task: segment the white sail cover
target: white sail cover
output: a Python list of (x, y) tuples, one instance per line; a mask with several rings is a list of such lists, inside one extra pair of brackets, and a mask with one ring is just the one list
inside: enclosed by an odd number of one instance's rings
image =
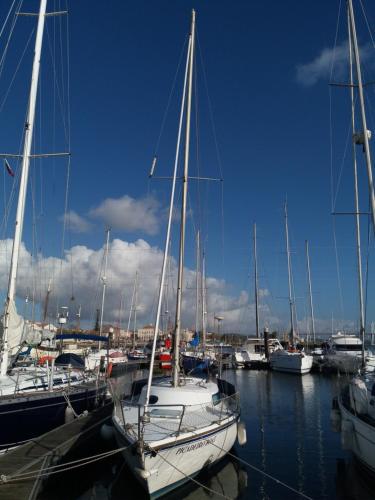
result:
[[(8, 351), (10, 355), (15, 355), (22, 343), (25, 343), (34, 345), (40, 343), (42, 338), (42, 333), (40, 329), (31, 324), (18, 314), (14, 301), (11, 301), (9, 305), (9, 317), (8, 340)], [(4, 315), (2, 315), (0, 323), (0, 336), (3, 341), (4, 335)]]

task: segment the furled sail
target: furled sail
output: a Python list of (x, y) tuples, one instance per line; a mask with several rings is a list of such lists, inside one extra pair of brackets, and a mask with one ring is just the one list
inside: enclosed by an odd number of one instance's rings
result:
[[(24, 343), (31, 345), (35, 345), (40, 343), (42, 339), (42, 332), (40, 328), (24, 320), (24, 318), (18, 314), (14, 300), (10, 302), (8, 309), (9, 318), (8, 337), (8, 351), (10, 355), (15, 355), (20, 346)], [(0, 336), (2, 340), (4, 336), (4, 326), (5, 316), (3, 315), (0, 321)]]

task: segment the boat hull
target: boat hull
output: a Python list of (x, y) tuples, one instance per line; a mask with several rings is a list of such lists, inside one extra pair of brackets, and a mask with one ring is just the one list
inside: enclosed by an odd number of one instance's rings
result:
[(214, 429), (200, 430), (196, 437), (184, 440), (183, 437), (175, 439), (175, 442), (158, 449), (156, 453), (136, 451), (134, 442), (132, 447), (130, 442), (120, 427), (115, 421), (116, 439), (120, 447), (131, 446), (122, 452), (125, 460), (137, 479), (148, 493), (151, 498), (158, 498), (188, 481), (206, 467), (218, 461), (227, 454), (234, 445), (237, 435), (237, 418), (233, 417), (226, 423), (219, 427), (215, 424)]
[(87, 384), (86, 387), (73, 388), (69, 391), (50, 392), (46, 391), (40, 394), (18, 395), (14, 397), (0, 396), (0, 450), (5, 451), (25, 441), (32, 439), (65, 423), (68, 418), (74, 418), (74, 413), (68, 410), (67, 395), (74, 412), (78, 415), (86, 411), (91, 411), (103, 403), (106, 396), (107, 389), (106, 385)]
[(371, 425), (349, 411), (343, 403), (340, 397), (338, 403), (341, 416), (341, 430), (346, 429), (347, 437), (342, 433), (342, 438), (347, 440), (346, 447), (350, 449), (359, 462), (365, 466), (367, 470), (371, 472), (375, 477), (375, 426)]
[(270, 355), (270, 366), (272, 370), (282, 372), (300, 374), (305, 374), (310, 372), (312, 367), (313, 360), (312, 356), (305, 355), (301, 353), (297, 353), (281, 352), (276, 351)]

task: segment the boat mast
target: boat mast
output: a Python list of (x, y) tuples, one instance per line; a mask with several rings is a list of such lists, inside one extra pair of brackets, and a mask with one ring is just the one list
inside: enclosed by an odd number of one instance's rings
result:
[(354, 186), (355, 216), (356, 239), (357, 261), (358, 281), (359, 303), (360, 337), (362, 341), (362, 366), (365, 366), (365, 355), (364, 351), (365, 333), (364, 307), (363, 292), (362, 267), (361, 247), (360, 224), (359, 202), (358, 187), (357, 164), (356, 155), (355, 132), (355, 107), (353, 73), (353, 49), (354, 51), (352, 35), (350, 24), (350, 9), (348, 4), (348, 28), (349, 50), (350, 91), (351, 107), (351, 118), (353, 138), (352, 142), (353, 160)]
[(348, 0), (348, 12), (353, 49), (356, 67), (361, 114), (363, 133), (363, 144), (366, 161), (369, 191), (371, 206), (371, 212), (373, 228), (375, 232), (375, 198), (373, 180), (372, 171), (372, 167), (369, 144), (369, 132), (367, 128), (366, 115), (365, 111), (363, 87), (362, 80), (360, 60), (354, 16), (352, 0)]
[(23, 227), (30, 161), (30, 156), (32, 144), (35, 112), (37, 94), (42, 46), (47, 0), (41, 0), (40, 5), (35, 43), (33, 64), (29, 97), (29, 102), (25, 127), (21, 172), (18, 201), (16, 214), (15, 227), (11, 258), (10, 270), (7, 295), (4, 316), (4, 324), (3, 343), (1, 367), (0, 372), (1, 376), (5, 376), (7, 371), (8, 363), (8, 337), (10, 306), (14, 301), (15, 297), (17, 273), (19, 256)]
[[(103, 284), (102, 291), (101, 311), (100, 315), (100, 319), (99, 336), (102, 336), (103, 325), (103, 321), (104, 307), (106, 290), (107, 278), (107, 270), (108, 258), (109, 246), (110, 228), (106, 228), (106, 240), (104, 260), (104, 270), (103, 274), (101, 278)], [(99, 341), (99, 345), (98, 346), (100, 352), (101, 346), (101, 341)], [(109, 338), (108, 341), (109, 343)]]
[[(133, 310), (135, 293), (136, 286), (137, 272), (139, 271), (136, 271), (136, 275), (134, 280), (133, 289), (130, 307), (128, 320), (127, 327), (127, 335), (131, 334), (130, 333), (130, 326), (132, 311)], [(135, 336), (133, 339), (133, 350), (135, 346), (134, 347)]]
[(190, 136), (191, 104), (192, 97), (193, 75), (194, 49), (195, 25), (195, 11), (192, 9), (191, 34), (191, 44), (189, 58), (188, 91), (187, 96), (186, 122), (185, 139), (185, 151), (182, 195), (181, 218), (180, 238), (179, 261), (178, 275), (176, 313), (174, 344), (173, 386), (177, 388), (179, 380), (179, 348), (181, 328), (181, 317), (182, 295), (184, 259), (185, 240), (186, 218), (187, 194)]
[(259, 326), (259, 305), (258, 282), (258, 277), (257, 254), (257, 236), (256, 223), (254, 223), (253, 237), (254, 243), (254, 266), (255, 270), (254, 277), (255, 281), (254, 286), (255, 284), (255, 309), (256, 329), (256, 337), (258, 338), (260, 337)]
[(49, 299), (51, 292), (51, 278), (48, 283), (48, 287), (47, 290), (44, 304), (43, 319), (43, 324), (45, 324), (48, 312)]
[(285, 221), (286, 243), (287, 256), (288, 270), (288, 277), (289, 295), (290, 317), (290, 324), (291, 328), (290, 333), (290, 343), (294, 345), (294, 334), (295, 330), (294, 321), (294, 303), (292, 289), (291, 263), (290, 251), (289, 242), (288, 219), (287, 206), (287, 201), (285, 201), (285, 207), (284, 205), (285, 213)]
[(202, 263), (202, 280), (201, 284), (202, 288), (202, 349), (204, 353), (205, 351), (206, 343), (207, 321), (206, 298), (206, 286), (205, 263), (205, 254), (203, 250)]
[(137, 312), (138, 292), (138, 271), (136, 271), (135, 281), (134, 288), (134, 314), (133, 333), (133, 349), (135, 349), (136, 345), (136, 334), (137, 316)]
[(198, 229), (196, 239), (196, 308), (195, 331), (197, 335), (199, 331), (199, 325), (200, 317), (199, 313), (200, 291), (200, 233)]
[(185, 70), (184, 83), (181, 106), (175, 158), (171, 193), (169, 211), (167, 230), (161, 276), (155, 326), (155, 330), (151, 355), (150, 366), (148, 378), (145, 407), (145, 413), (149, 402), (153, 373), (156, 348), (157, 339), (159, 328), (163, 298), (164, 285), (167, 265), (170, 267), (170, 260), (168, 257), (168, 251), (170, 247), (170, 237), (173, 215), (175, 192), (176, 183), (181, 140), (183, 120), (184, 115), (186, 92), (187, 80), (190, 57), (191, 45), (191, 34), (189, 38), (186, 65)]
[(305, 240), (306, 253), (307, 271), (308, 278), (309, 294), (310, 307), (311, 323), (313, 339), (314, 347), (315, 345), (315, 324), (314, 313), (312, 295), (311, 275), (310, 268), (309, 247), (308, 240)]

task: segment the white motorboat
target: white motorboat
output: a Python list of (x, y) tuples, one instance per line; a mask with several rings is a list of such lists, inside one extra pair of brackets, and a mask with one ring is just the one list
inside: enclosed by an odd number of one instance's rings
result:
[[(264, 342), (262, 339), (254, 338), (248, 338), (245, 345), (241, 348), (238, 348), (234, 354), (234, 362), (237, 367), (245, 367), (249, 368), (262, 366), (268, 363), (264, 347)], [(283, 348), (278, 339), (268, 339), (268, 347), (269, 353), (273, 353), (276, 350), (283, 349)]]
[(273, 352), (270, 356), (270, 365), (272, 369), (276, 371), (300, 374), (304, 374), (309, 373), (312, 367), (313, 357), (302, 352), (296, 350), (291, 352), (284, 349), (280, 349)]
[(234, 353), (233, 356), (233, 360), (236, 368), (241, 368), (245, 367), (246, 363), (250, 363), (251, 359), (248, 350), (245, 348), (236, 348)]
[[(356, 335), (338, 333), (331, 336), (328, 341), (322, 348), (322, 354), (317, 357), (317, 363), (321, 368), (351, 374), (357, 373), (362, 367), (362, 340)], [(364, 357), (365, 365), (367, 370), (374, 370), (375, 366), (375, 358), (369, 351), (365, 350)]]

